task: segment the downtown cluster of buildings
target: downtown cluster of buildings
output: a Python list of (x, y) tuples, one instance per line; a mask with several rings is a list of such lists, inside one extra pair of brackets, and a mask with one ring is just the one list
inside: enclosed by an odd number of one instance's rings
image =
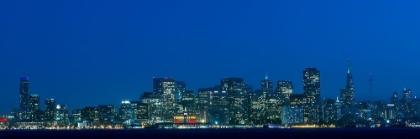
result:
[(274, 82), (266, 76), (261, 82), (261, 86), (255, 90), (250, 84), (246, 84), (242, 78), (224, 78), (220, 80), (220, 84), (210, 87), (198, 89), (197, 93), (186, 89), (186, 83), (172, 78), (153, 78), (153, 90), (142, 94), (138, 100), (131, 101), (123, 100), (119, 106), (113, 105), (101, 105), (72, 110), (71, 116), (66, 105), (57, 104), (54, 99), (45, 99), (45, 110), (40, 110), (41, 100), (38, 94), (29, 94), (29, 79), (21, 76), (20, 83), (20, 109), (14, 110), (7, 120), (10, 127), (28, 128), (51, 127), (69, 127), (73, 128), (100, 127), (143, 127), (161, 123), (182, 124), (240, 125), (261, 125), (269, 123), (286, 126), (301, 125), (315, 125), (319, 127), (342, 127), (347, 126), (356, 127), (380, 127), (396, 125), (415, 126), (420, 116), (420, 100), (416, 98), (412, 99), (410, 89), (403, 89), (401, 100), (396, 92), (392, 95), (390, 104), (382, 101), (374, 102), (356, 102), (350, 63), (348, 62), (347, 82), (336, 99), (325, 98), (321, 100), (320, 71), (315, 68), (309, 67), (302, 72), (303, 80), (303, 94), (296, 94), (293, 90), (293, 83), (288, 80), (281, 80)]

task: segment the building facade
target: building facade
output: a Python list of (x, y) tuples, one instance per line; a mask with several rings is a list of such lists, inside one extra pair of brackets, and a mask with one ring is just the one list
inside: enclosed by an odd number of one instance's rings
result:
[(318, 69), (310, 67), (312, 68), (305, 68), (307, 69), (303, 71), (303, 86), (304, 94), (307, 100), (305, 105), (303, 109), (304, 109), (304, 122), (307, 123), (318, 123), (320, 118), (321, 112), (321, 107), (320, 86), (320, 73)]
[(29, 85), (29, 77), (20, 77), (20, 109), (22, 112), (22, 118), (24, 119), (17, 119), (19, 120), (28, 119), (30, 118), (30, 114), (29, 97), (29, 92), (30, 94)]
[(45, 102), (45, 120), (48, 121), (53, 121), (55, 119), (56, 103), (54, 99), (52, 98), (48, 99), (46, 99)]
[(40, 111), (40, 96), (37, 94), (31, 94), (29, 97), (29, 108), (28, 115), (30, 115), (29, 119), (34, 120), (36, 116), (35, 112), (37, 112), (37, 114), (39, 114), (41, 113), (36, 111)]

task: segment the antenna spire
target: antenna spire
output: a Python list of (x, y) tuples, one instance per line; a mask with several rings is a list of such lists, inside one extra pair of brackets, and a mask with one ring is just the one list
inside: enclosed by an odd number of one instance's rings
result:
[(351, 73), (351, 66), (350, 59), (348, 59), (348, 73)]
[(269, 79), (268, 78), (268, 73), (266, 72), (265, 76), (265, 80)]

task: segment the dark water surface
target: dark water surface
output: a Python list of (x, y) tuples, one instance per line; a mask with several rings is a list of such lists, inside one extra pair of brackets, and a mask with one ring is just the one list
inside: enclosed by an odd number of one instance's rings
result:
[(414, 138), (420, 138), (420, 129), (408, 128), (385, 128), (383, 129), (206, 129), (160, 130), (76, 130), (67, 131), (49, 130), (25, 131), (20, 130), (18, 131), (0, 131), (0, 139), (13, 138), (30, 138), (34, 139), (45, 138), (55, 138), (59, 139), (68, 138), (76, 139), (111, 138), (123, 139), (130, 138), (149, 138), (153, 139), (162, 138), (170, 139), (175, 138), (183, 139), (188, 138), (199, 139), (203, 138), (218, 139), (223, 139), (227, 138), (234, 139), (251, 138), (255, 139), (274, 138), (289, 138), (293, 139), (302, 138), (314, 139), (323, 138), (352, 139), (367, 138), (371, 139), (376, 138), (391, 138), (395, 139)]

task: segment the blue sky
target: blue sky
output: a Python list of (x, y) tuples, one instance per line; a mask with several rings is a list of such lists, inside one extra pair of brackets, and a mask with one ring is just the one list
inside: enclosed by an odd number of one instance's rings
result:
[(220, 83), (222, 77), (243, 77), (246, 83), (252, 84), (256, 90), (267, 71), (271, 80), (293, 80), (295, 93), (302, 93), (302, 71), (307, 67), (315, 67), (321, 71), (321, 97), (334, 98), (339, 95), (339, 89), (345, 87), (347, 59), (351, 59), (355, 86), (356, 100), (367, 100), (368, 84), (368, 74), (373, 73), (373, 100), (381, 99), (387, 101), (394, 91), (401, 93), (404, 87), (412, 89), (413, 96), (419, 95), (420, 68), (419, 64), (420, 12), (417, 1), (372, 0), (340, 1), (331, 0), (319, 1), (280, 1), (276, 0), (254, 1), (250, 0), (208, 1), (181, 0), (101, 1), (29, 1), (15, 0), (0, 2), (0, 74), (0, 93), (3, 99), (0, 103), (0, 114), (10, 113), (11, 107), (18, 108), (19, 94), (19, 76), (30, 76), (30, 92), (41, 96), (42, 102), (47, 98), (55, 98), (58, 104), (66, 104), (72, 109), (101, 104), (119, 104), (122, 99), (138, 100), (142, 92), (152, 91), (152, 77), (172, 77), (178, 80), (186, 81), (188, 89), (196, 91), (202, 87), (210, 87)]

